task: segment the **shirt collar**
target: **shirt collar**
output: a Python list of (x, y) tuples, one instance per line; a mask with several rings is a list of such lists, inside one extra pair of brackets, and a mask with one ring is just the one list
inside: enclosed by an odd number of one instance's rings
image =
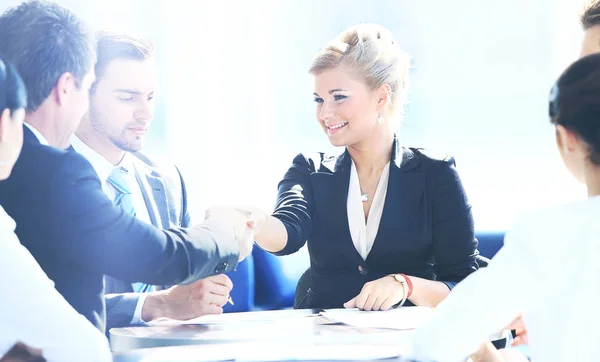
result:
[(129, 154), (127, 153), (121, 162), (116, 166), (112, 165), (108, 160), (83, 142), (80, 138), (75, 135), (73, 135), (71, 139), (71, 145), (75, 150), (77, 152), (86, 158), (90, 163), (96, 172), (100, 180), (103, 182), (107, 181), (109, 176), (115, 168), (121, 166), (131, 171)]
[(23, 124), (35, 135), (39, 142), (43, 145), (49, 146), (49, 142), (47, 140), (40, 131), (39, 131), (31, 125), (25, 122)]
[(14, 220), (10, 217), (2, 207), (0, 204), (0, 230), (8, 230), (12, 232), (16, 229), (16, 224)]

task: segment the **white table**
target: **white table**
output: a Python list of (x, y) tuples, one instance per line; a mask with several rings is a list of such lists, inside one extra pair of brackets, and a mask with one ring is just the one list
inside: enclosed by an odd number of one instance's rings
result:
[[(115, 328), (110, 331), (111, 346), (115, 354), (115, 361), (143, 361), (147, 360), (156, 361), (194, 361), (193, 356), (201, 356), (210, 357), (214, 360), (233, 351), (238, 351), (245, 356), (255, 356), (264, 348), (279, 349), (281, 353), (295, 351), (301, 352), (306, 349), (338, 348), (341, 352), (346, 352), (355, 347), (371, 348), (374, 353), (384, 353), (386, 347), (400, 348), (407, 343), (411, 331), (371, 328), (359, 328), (333, 323), (323, 317), (316, 315), (314, 310), (287, 310), (283, 311), (246, 312), (239, 321), (234, 314), (225, 323), (198, 325), (169, 325), (142, 327)], [(171, 347), (166, 349), (156, 347)]]

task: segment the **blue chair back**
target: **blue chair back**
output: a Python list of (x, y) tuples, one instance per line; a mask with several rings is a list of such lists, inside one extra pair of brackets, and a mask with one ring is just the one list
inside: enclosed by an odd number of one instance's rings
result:
[(476, 238), (478, 239), (479, 243), (478, 249), (481, 255), (486, 257), (492, 260), (493, 257), (503, 245), (504, 240), (505, 232), (499, 231), (487, 231), (483, 232), (476, 232)]
[(230, 295), (234, 303), (234, 305), (227, 303), (223, 308), (225, 313), (232, 312), (246, 312), (254, 309), (255, 291), (255, 269), (253, 255), (250, 255), (237, 265), (236, 269), (226, 274), (233, 281), (233, 288)]
[(290, 308), (294, 305), (294, 300), (297, 283), (301, 276), (310, 265), (310, 261), (306, 247), (296, 253), (291, 255), (281, 257), (275, 256), (255, 246), (253, 253), (255, 264), (256, 290), (256, 297), (255, 302), (256, 306), (262, 309), (277, 309)]
[[(294, 304), (294, 299), (297, 285), (299, 280), (302, 275), (310, 266), (310, 259), (306, 247), (294, 254), (282, 257), (275, 256), (255, 246), (253, 253), (254, 263), (255, 291), (255, 298), (254, 303), (257, 308), (264, 309), (276, 309), (291, 308)], [(497, 231), (476, 232), (476, 236), (479, 241), (479, 250), (481, 255), (492, 260), (493, 257), (503, 245), (504, 232)]]

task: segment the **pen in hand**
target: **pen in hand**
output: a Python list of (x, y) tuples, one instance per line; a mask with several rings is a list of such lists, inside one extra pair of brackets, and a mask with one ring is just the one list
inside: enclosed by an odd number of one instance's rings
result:
[(227, 301), (229, 304), (234, 305), (234, 303), (231, 297), (232, 296), (230, 296)]

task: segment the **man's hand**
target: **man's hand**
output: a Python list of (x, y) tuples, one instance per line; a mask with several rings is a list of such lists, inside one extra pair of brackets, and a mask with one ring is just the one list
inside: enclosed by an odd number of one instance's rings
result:
[(251, 254), (254, 243), (254, 232), (249, 226), (252, 220), (245, 214), (233, 208), (224, 206), (213, 206), (206, 211), (205, 219), (218, 221), (227, 227), (231, 227), (233, 236), (239, 245), (239, 261), (241, 261)]
[(232, 282), (226, 275), (222, 274), (199, 280), (187, 285), (181, 285), (175, 286), (163, 291), (148, 293), (147, 297), (142, 309), (142, 320), (146, 322), (161, 318), (166, 318), (178, 320), (187, 320), (206, 315), (223, 313), (222, 307), (226, 304), (233, 286)]

